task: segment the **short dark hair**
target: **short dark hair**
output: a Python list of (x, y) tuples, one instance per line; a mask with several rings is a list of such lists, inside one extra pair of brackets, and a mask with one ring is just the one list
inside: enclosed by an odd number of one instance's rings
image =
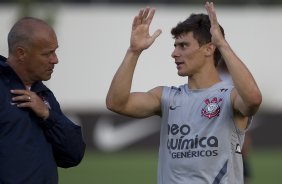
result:
[[(185, 21), (181, 22), (178, 23), (176, 27), (172, 28), (171, 33), (174, 39), (175, 38), (176, 38), (183, 34), (190, 32), (192, 32), (194, 37), (198, 42), (200, 46), (201, 46), (210, 42), (211, 42), (211, 35), (210, 31), (211, 25), (210, 20), (208, 15), (204, 14), (191, 14)], [(215, 50), (214, 58), (215, 62), (215, 66), (219, 63), (222, 58), (222, 56), (217, 47)], [(221, 31), (224, 37), (224, 29), (219, 25)]]

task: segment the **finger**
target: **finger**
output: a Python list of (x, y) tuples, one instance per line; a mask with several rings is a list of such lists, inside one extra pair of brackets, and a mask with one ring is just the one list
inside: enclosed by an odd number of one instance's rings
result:
[(138, 17), (142, 17), (144, 10), (145, 9), (140, 9), (139, 12)]
[(132, 24), (132, 30), (135, 30), (136, 26), (137, 28), (138, 22), (138, 18), (139, 17), (135, 16)]
[(134, 25), (135, 27), (140, 24), (142, 23), (142, 16), (144, 11), (145, 10), (141, 9), (140, 8), (139, 13), (136, 17), (135, 15), (134, 21)]
[(142, 22), (146, 23), (148, 15), (150, 11), (150, 8), (148, 7), (146, 7), (142, 16)]
[(13, 97), (12, 99), (13, 101), (22, 102), (30, 102), (31, 100), (31, 96), (27, 95), (21, 95), (19, 96)]
[(218, 23), (215, 10), (214, 5), (211, 1), (211, 4), (210, 2), (206, 2), (205, 7), (207, 11), (211, 24), (218, 24)]
[(16, 90), (12, 89), (14, 90), (10, 90), (10, 91), (12, 94), (21, 95), (27, 94), (27, 90), (18, 90), (20, 89)]
[(212, 18), (211, 11), (210, 5), (211, 6), (209, 2), (206, 2), (205, 7), (207, 12), (210, 19)]
[(10, 91), (10, 92), (18, 97), (22, 97), (28, 99), (30, 99), (33, 94), (34, 96), (34, 93), (28, 90), (24, 90), (18, 89), (15, 90), (15, 89), (11, 90)]
[(147, 21), (148, 25), (150, 25), (153, 19), (155, 13), (155, 9), (152, 9), (150, 12), (149, 17), (148, 15)]
[(31, 107), (31, 103), (29, 102), (21, 102), (23, 103), (19, 103), (18, 102), (17, 107), (22, 108)]
[(144, 9), (140, 9), (138, 16), (138, 20), (139, 20), (141, 24), (143, 16), (144, 12)]
[(156, 30), (152, 36), (153, 41), (154, 40), (163, 32), (161, 31), (163, 30), (160, 29)]
[(206, 2), (205, 5), (205, 7), (208, 13), (209, 13), (211, 5), (211, 3), (210, 2)]

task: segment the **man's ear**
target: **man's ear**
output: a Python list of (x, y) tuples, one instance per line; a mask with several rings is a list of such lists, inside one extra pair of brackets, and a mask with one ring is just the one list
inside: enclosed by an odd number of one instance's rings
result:
[(18, 46), (16, 49), (16, 56), (18, 59), (18, 60), (22, 62), (23, 61), (24, 61), (26, 53), (25, 48), (21, 47), (23, 46)]
[(214, 54), (216, 47), (214, 44), (210, 43), (209, 43), (205, 45), (205, 52), (206, 56), (210, 56)]

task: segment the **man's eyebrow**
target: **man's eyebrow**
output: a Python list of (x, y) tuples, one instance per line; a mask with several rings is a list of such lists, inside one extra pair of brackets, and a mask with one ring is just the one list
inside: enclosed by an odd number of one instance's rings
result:
[(189, 45), (189, 43), (185, 41), (180, 41), (182, 42), (176, 42), (175, 41), (174, 46), (185, 45)]

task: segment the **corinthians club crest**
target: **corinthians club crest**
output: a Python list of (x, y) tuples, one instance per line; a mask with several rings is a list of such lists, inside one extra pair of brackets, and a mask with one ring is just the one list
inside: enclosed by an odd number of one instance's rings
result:
[(217, 97), (214, 97), (211, 101), (208, 99), (207, 99), (204, 101), (206, 105), (201, 111), (202, 116), (208, 117), (210, 119), (216, 116), (219, 116), (220, 112), (220, 108), (219, 104), (222, 100), (222, 98), (217, 99)]

